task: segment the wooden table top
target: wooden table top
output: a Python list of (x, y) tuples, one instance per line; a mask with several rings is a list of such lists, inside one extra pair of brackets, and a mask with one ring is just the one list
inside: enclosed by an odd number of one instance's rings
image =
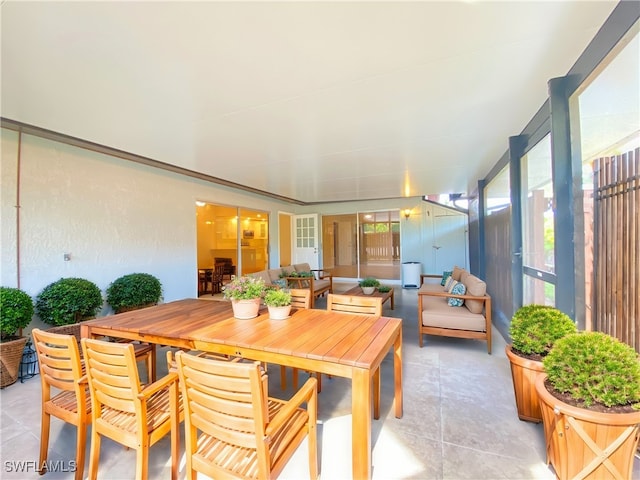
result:
[[(237, 319), (233, 316), (230, 302), (192, 299), (186, 299), (83, 322), (83, 336), (89, 336), (88, 329), (95, 333), (197, 349), (203, 349), (215, 345), (217, 350), (225, 353), (242, 355), (245, 348), (271, 355), (304, 358), (311, 362), (318, 361), (368, 369), (380, 362), (395, 338), (401, 334), (401, 319), (347, 314), (311, 309), (293, 309), (290, 318), (283, 320), (270, 320), (266, 307), (261, 308), (259, 316), (253, 319)], [(350, 376), (346, 371), (330, 369), (326, 373)]]

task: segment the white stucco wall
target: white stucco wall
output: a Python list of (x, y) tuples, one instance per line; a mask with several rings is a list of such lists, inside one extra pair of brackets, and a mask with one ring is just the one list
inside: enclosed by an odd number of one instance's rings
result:
[[(2, 268), (0, 281), (3, 286), (19, 286), (34, 298), (46, 285), (63, 277), (79, 277), (91, 280), (104, 291), (112, 281), (122, 275), (135, 272), (149, 273), (161, 279), (164, 302), (197, 296), (195, 199), (277, 212), (286, 205), (267, 198), (239, 191), (82, 149), (28, 135), (22, 137), (20, 157), (20, 232), (19, 236), (20, 278), (18, 284), (16, 217), (17, 193), (18, 133), (2, 128), (2, 157), (0, 161), (0, 176), (2, 183)], [(277, 222), (272, 223), (273, 241), (277, 241)], [(71, 261), (64, 261), (65, 252), (71, 255)]]
[[(402, 261), (421, 261), (423, 272), (434, 272), (437, 267), (432, 247), (438, 236), (432, 220), (436, 215), (452, 215), (451, 211), (421, 201), (420, 197), (317, 205), (301, 207), (258, 195), (218, 185), (30, 135), (23, 135), (20, 143), (18, 133), (7, 129), (1, 129), (0, 179), (1, 183), (1, 255), (0, 285), (19, 287), (35, 298), (47, 284), (64, 277), (79, 277), (91, 280), (104, 291), (113, 280), (128, 273), (143, 272), (155, 275), (162, 282), (164, 302), (197, 296), (196, 227), (195, 200), (268, 211), (270, 215), (270, 266), (279, 265), (277, 212), (332, 214), (411, 208), (413, 213), (408, 220), (401, 216), (402, 241), (401, 248)], [(451, 262), (462, 265), (467, 252)], [(18, 157), (20, 165), (19, 200), (18, 195)], [(70, 254), (71, 261), (64, 261), (64, 253)], [(18, 236), (17, 211), (20, 215)], [(452, 213), (464, 219), (464, 215)]]

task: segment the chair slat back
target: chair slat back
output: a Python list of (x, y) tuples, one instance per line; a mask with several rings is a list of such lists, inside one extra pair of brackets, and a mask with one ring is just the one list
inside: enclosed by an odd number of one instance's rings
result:
[(290, 289), (289, 291), (291, 294), (291, 307), (298, 308), (309, 309), (311, 301), (311, 293), (310, 289)]
[(237, 363), (207, 359), (179, 352), (175, 355), (182, 392), (185, 415), (185, 426), (187, 431), (194, 427), (231, 445), (252, 451), (259, 456), (266, 455), (266, 447), (263, 441), (267, 407), (266, 395), (263, 386), (263, 377), (259, 362), (249, 363)]
[(141, 387), (136, 363), (134, 346), (129, 343), (108, 342), (92, 339), (82, 339), (82, 344), (91, 394), (94, 401), (98, 401), (100, 405), (94, 404), (94, 410), (100, 410), (102, 405), (118, 410), (130, 413), (141, 412), (141, 403), (139, 397)]
[(373, 297), (357, 296), (333, 294), (328, 294), (327, 301), (327, 310), (352, 314), (365, 315), (382, 316), (382, 297)]
[(51, 333), (35, 328), (32, 332), (34, 346), (38, 356), (39, 366), (41, 374), (41, 380), (43, 383), (65, 391), (75, 391), (78, 387), (77, 382), (83, 375), (83, 371), (78, 346), (75, 336)]

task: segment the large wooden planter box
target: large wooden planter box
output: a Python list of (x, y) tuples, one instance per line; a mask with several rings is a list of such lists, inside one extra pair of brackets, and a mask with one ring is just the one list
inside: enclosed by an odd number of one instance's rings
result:
[(505, 351), (510, 363), (518, 416), (520, 420), (538, 423), (542, 422), (538, 396), (535, 385), (536, 379), (544, 373), (543, 365), (541, 361), (536, 361), (521, 357), (512, 352), (510, 345), (506, 345)]
[(547, 445), (547, 462), (551, 464), (560, 480), (579, 479), (590, 480), (631, 479), (635, 452), (640, 438), (640, 411), (622, 414), (602, 413), (580, 408), (564, 403), (549, 393), (545, 386), (546, 374), (537, 377), (536, 384), (544, 426), (545, 437)]

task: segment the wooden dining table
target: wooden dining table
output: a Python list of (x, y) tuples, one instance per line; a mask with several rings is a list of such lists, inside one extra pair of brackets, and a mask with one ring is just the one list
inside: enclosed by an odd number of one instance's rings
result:
[(380, 388), (380, 365), (389, 351), (393, 351), (394, 379), (394, 406), (396, 418), (401, 418), (403, 413), (402, 372), (402, 320), (397, 318), (354, 315), (313, 309), (293, 309), (290, 318), (283, 320), (270, 320), (266, 307), (261, 308), (259, 316), (250, 320), (233, 318), (230, 302), (193, 299), (184, 299), (142, 309), (82, 322), (81, 337), (95, 337), (108, 336), (182, 348), (225, 354), (343, 377), (350, 378), (352, 385), (352, 472), (355, 479), (371, 479), (372, 467), (372, 450), (371, 439), (372, 417), (379, 415)]

